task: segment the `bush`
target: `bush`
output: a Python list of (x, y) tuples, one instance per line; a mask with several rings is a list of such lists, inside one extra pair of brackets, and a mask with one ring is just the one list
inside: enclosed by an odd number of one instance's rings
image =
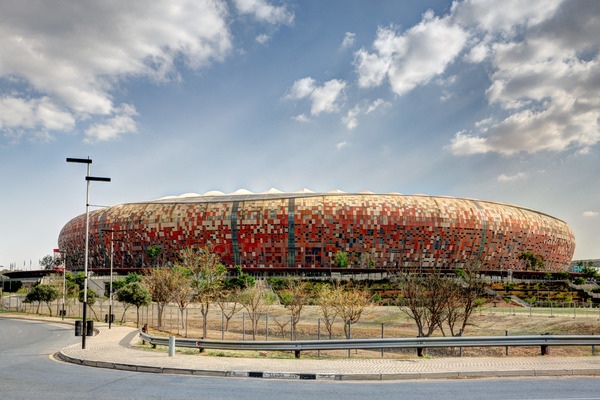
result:
[(576, 285), (582, 285), (586, 283), (585, 279), (582, 277), (577, 277), (573, 279), (573, 283)]

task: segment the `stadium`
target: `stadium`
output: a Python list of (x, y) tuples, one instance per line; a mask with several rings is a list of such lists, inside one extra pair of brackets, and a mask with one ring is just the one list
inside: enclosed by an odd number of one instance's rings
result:
[[(90, 212), (89, 267), (94, 270), (108, 268), (112, 241), (115, 268), (143, 268), (176, 261), (178, 251), (187, 247), (200, 247), (210, 243), (225, 265), (231, 268), (238, 265), (248, 271), (326, 272), (341, 268), (358, 270), (451, 269), (463, 266), (472, 260), (479, 260), (487, 271), (524, 271), (526, 264), (517, 258), (523, 251), (544, 257), (546, 271), (552, 272), (567, 270), (575, 249), (574, 235), (565, 222), (543, 213), (522, 207), (492, 201), (440, 196), (339, 192), (315, 193), (305, 189), (299, 192), (285, 193), (272, 189), (266, 192), (257, 194), (242, 190), (229, 194), (218, 192), (167, 197), (151, 201), (119, 205)], [(79, 269), (83, 264), (85, 229), (85, 214), (73, 218), (61, 230), (58, 241), (60, 251), (67, 255), (67, 269)], [(146, 252), (151, 246), (162, 250), (156, 259), (149, 259)], [(342, 252), (346, 262), (341, 265), (335, 258)]]

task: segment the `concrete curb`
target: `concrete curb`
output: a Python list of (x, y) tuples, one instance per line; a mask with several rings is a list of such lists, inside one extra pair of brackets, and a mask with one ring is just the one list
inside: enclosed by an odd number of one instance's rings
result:
[(135, 372), (172, 374), (179, 375), (187, 375), (211, 377), (226, 377), (249, 378), (276, 379), (307, 380), (352, 381), (378, 381), (401, 380), (430, 379), (484, 378), (515, 377), (526, 377), (600, 375), (600, 369), (528, 370), (481, 371), (445, 372), (415, 372), (384, 374), (336, 374), (268, 372), (200, 370), (181, 368), (149, 366), (86, 360), (68, 356), (61, 351), (55, 354), (56, 358), (69, 363), (91, 367), (113, 369)]

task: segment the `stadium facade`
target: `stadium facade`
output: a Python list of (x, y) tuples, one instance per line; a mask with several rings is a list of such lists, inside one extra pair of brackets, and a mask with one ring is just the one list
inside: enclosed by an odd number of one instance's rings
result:
[[(226, 265), (231, 267), (237, 265), (250, 269), (328, 269), (334, 266), (337, 251), (346, 252), (349, 268), (399, 269), (406, 268), (457, 268), (474, 259), (480, 259), (487, 270), (523, 270), (526, 265), (516, 257), (525, 251), (544, 257), (547, 271), (567, 270), (575, 249), (574, 235), (565, 222), (545, 214), (522, 207), (490, 201), (438, 196), (339, 192), (315, 193), (306, 190), (294, 193), (285, 193), (272, 190), (259, 194), (241, 191), (226, 195), (219, 192), (210, 192), (203, 195), (191, 194), (145, 202), (119, 205), (90, 212), (90, 268), (102, 268), (108, 266), (112, 234), (105, 229), (113, 230), (115, 267), (146, 267), (151, 263), (144, 254), (151, 245), (163, 249), (157, 262), (176, 261), (178, 250), (188, 247), (198, 247), (211, 243)], [(71, 261), (70, 270), (83, 265), (85, 218), (85, 213), (69, 221), (59, 234), (59, 249), (69, 255)]]

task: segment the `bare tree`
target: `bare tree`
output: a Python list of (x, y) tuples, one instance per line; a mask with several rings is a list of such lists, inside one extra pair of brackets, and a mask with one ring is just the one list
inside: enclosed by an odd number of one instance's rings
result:
[(350, 323), (353, 324), (359, 321), (362, 313), (369, 303), (369, 299), (365, 292), (353, 287), (351, 287), (344, 289), (340, 288), (334, 289), (333, 300), (333, 305), (341, 319), (344, 321), (344, 331), (346, 338), (349, 338), (350, 331), (348, 329)]
[(285, 328), (290, 324), (291, 320), (288, 315), (274, 315), (270, 314), (271, 319), (272, 319), (279, 329), (282, 338), (286, 337)]
[(414, 273), (406, 275), (401, 283), (401, 287), (403, 294), (400, 310), (414, 320), (417, 326), (419, 337), (428, 337), (447, 319), (448, 300), (453, 294), (453, 286), (451, 281), (441, 275), (440, 273), (435, 272), (423, 275)]
[(329, 285), (324, 284), (319, 287), (317, 294), (316, 301), (321, 310), (326, 329), (329, 335), (329, 339), (332, 339), (332, 331), (333, 325), (337, 316), (337, 310), (335, 306), (334, 296), (334, 292)]
[(231, 319), (235, 314), (241, 310), (242, 305), (239, 301), (240, 296), (240, 292), (238, 288), (228, 291), (221, 291), (217, 297), (216, 302), (219, 308), (220, 308), (225, 320), (225, 331), (228, 331), (228, 326)]
[[(456, 284), (451, 289), (452, 293), (449, 296), (447, 322), (452, 336), (456, 336), (464, 332), (469, 323), (470, 318), (475, 309), (483, 303), (486, 293), (486, 284), (479, 276), (481, 268), (481, 263), (477, 260), (470, 260), (463, 269), (456, 269), (457, 278), (455, 279)], [(455, 327), (459, 327), (458, 332)]]
[(178, 326), (178, 334), (180, 327), (185, 329), (185, 321), (184, 314), (185, 310), (194, 297), (195, 290), (192, 284), (192, 275), (191, 271), (184, 267), (176, 264), (172, 269), (174, 284), (177, 288), (173, 295), (172, 301), (176, 303), (178, 307), (180, 315)]
[(182, 257), (185, 263), (194, 263), (196, 268), (192, 269), (194, 276), (193, 281), (193, 285), (195, 289), (195, 295), (194, 299), (200, 304), (200, 308), (203, 319), (203, 334), (202, 338), (206, 339), (207, 333), (207, 317), (210, 306), (217, 298), (223, 286), (224, 276), (227, 272), (226, 268), (222, 265), (218, 255), (212, 252), (212, 246), (208, 245), (196, 251), (187, 250)]
[(256, 340), (256, 332), (261, 316), (267, 313), (271, 306), (271, 302), (266, 298), (264, 290), (263, 290), (255, 286), (254, 287), (248, 288), (241, 292), (240, 297), (240, 301), (247, 312), (252, 324), (252, 332), (253, 340)]
[(291, 322), (292, 335), (295, 339), (297, 336), (297, 325), (300, 320), (302, 310), (308, 299), (307, 288), (307, 283), (297, 279), (288, 279), (287, 288), (278, 293), (281, 302), (285, 308), (289, 309), (292, 317)]
[(180, 281), (178, 281), (170, 268), (149, 269), (142, 278), (142, 282), (148, 289), (154, 302), (156, 302), (158, 310), (158, 329), (162, 327), (164, 307), (173, 299), (174, 295), (179, 288)]

